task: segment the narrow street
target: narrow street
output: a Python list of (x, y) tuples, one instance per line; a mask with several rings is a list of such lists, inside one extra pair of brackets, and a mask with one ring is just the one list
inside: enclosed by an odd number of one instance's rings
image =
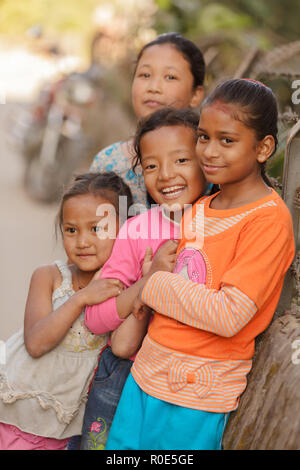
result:
[[(1, 266), (0, 271), (0, 291), (2, 306), (0, 321), (0, 341), (6, 341), (10, 335), (23, 325), (24, 311), (31, 276), (36, 267), (50, 263), (57, 259), (64, 259), (64, 253), (62, 249), (60, 237), (56, 240), (55, 233), (55, 219), (58, 208), (58, 203), (44, 204), (31, 199), (24, 188), (23, 182), (25, 162), (12, 137), (12, 130), (15, 124), (16, 120), (20, 120), (24, 107), (35, 101), (42, 84), (56, 79), (61, 76), (62, 63), (43, 58), (31, 55), (21, 48), (10, 50), (0, 43), (0, 197), (1, 224), (0, 251)], [(116, 127), (105, 131), (106, 145), (116, 140), (116, 133), (122, 135), (121, 128), (127, 136), (128, 121), (124, 117), (124, 113), (115, 104), (111, 109)], [(78, 66), (79, 62), (72, 58), (62, 64)], [(89, 162), (81, 162), (80, 171), (88, 170)]]
[(22, 326), (26, 298), (32, 272), (37, 266), (48, 263), (63, 256), (60, 240), (55, 241), (54, 221), (57, 210), (57, 204), (43, 205), (31, 200), (25, 192), (22, 183), (24, 163), (21, 156), (9, 146), (7, 125), (11, 113), (17, 105), (3, 104), (0, 107), (0, 202), (1, 224), (1, 249), (0, 256), (1, 260), (0, 281), (1, 302), (0, 339), (5, 341), (18, 328)]
[(63, 72), (67, 72), (79, 66), (80, 62), (77, 57), (69, 56), (58, 59), (34, 54), (21, 45), (17, 46), (1, 40), (0, 45), (0, 185), (0, 212), (1, 216), (0, 235), (0, 258), (1, 262), (0, 275), (1, 312), (0, 321), (0, 341), (7, 340), (10, 335), (23, 325), (24, 311), (30, 279), (35, 268), (42, 264), (47, 264), (63, 257), (60, 239), (56, 241), (55, 237), (54, 222), (57, 210), (57, 204), (45, 205), (32, 200), (27, 194), (23, 186), (24, 160), (13, 145), (11, 138), (11, 133), (15, 118), (19, 118), (23, 108), (35, 100), (39, 90), (44, 83), (53, 80)]

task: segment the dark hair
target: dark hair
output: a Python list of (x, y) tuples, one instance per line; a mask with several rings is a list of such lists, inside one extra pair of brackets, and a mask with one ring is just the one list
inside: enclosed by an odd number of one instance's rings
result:
[(142, 137), (149, 132), (162, 127), (175, 126), (183, 126), (191, 128), (195, 134), (195, 141), (197, 138), (197, 131), (199, 120), (199, 115), (193, 111), (186, 109), (176, 109), (169, 107), (159, 110), (146, 117), (139, 120), (133, 144), (134, 152), (134, 156), (132, 162), (132, 168), (134, 172), (137, 166), (141, 165), (142, 159), (140, 144)]
[[(241, 121), (244, 125), (253, 130), (258, 141), (262, 140), (265, 136), (269, 135), (273, 136), (275, 143), (274, 151), (270, 157), (275, 153), (278, 143), (277, 135), (278, 131), (277, 125), (278, 121), (278, 111), (276, 98), (272, 90), (261, 82), (249, 79), (230, 79), (218, 85), (204, 101), (201, 107), (201, 109), (219, 100), (225, 103), (235, 104), (241, 108), (241, 113), (234, 114), (234, 118)], [(265, 172), (265, 163), (261, 163), (261, 176), (267, 185), (273, 187), (271, 182)]]
[(61, 232), (62, 230), (63, 216), (63, 211), (64, 203), (69, 199), (73, 197), (88, 194), (99, 196), (112, 203), (116, 210), (117, 214), (119, 214), (119, 196), (127, 196), (127, 212), (128, 214), (128, 209), (133, 203), (133, 199), (131, 191), (128, 185), (114, 172), (100, 173), (89, 172), (77, 175), (74, 176), (73, 180), (63, 193), (61, 200), (59, 209), (56, 220), (56, 230), (58, 226)]
[(193, 87), (194, 89), (198, 87), (203, 85), (205, 74), (205, 64), (202, 52), (195, 43), (188, 39), (175, 32), (160, 34), (157, 38), (143, 46), (141, 50), (138, 55), (136, 63), (136, 67), (144, 52), (148, 48), (157, 45), (170, 44), (174, 46), (183, 56), (189, 64), (194, 80)]

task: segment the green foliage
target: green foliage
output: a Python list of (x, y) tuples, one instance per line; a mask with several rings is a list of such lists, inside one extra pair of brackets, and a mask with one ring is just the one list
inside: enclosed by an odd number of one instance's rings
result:
[(266, 1), (256, 0), (223, 0), (221, 3), (228, 5), (232, 10), (243, 12), (252, 17), (257, 28), (264, 29), (266, 34), (275, 34), (290, 41), (298, 40), (300, 33), (300, 24), (299, 20), (300, 16), (300, 5), (299, 0), (270, 0)]
[(223, 30), (252, 28), (258, 33), (270, 37), (274, 40), (281, 38), (292, 41), (299, 39), (300, 27), (299, 28), (300, 6), (299, 0), (269, 0), (265, 2), (258, 0), (220, 0), (217, 2), (211, 2), (211, 0), (156, 0), (159, 10), (156, 16), (156, 26), (160, 32), (173, 30), (175, 29), (186, 35), (205, 34)]
[(188, 35), (195, 29), (198, 13), (201, 10), (202, 0), (155, 0), (159, 8), (155, 16), (155, 29), (160, 33), (167, 31), (176, 31), (182, 34)]
[(172, 5), (172, 0), (157, 0), (156, 3), (160, 9), (165, 10), (169, 10)]
[(197, 24), (199, 32), (200, 31), (204, 34), (210, 34), (216, 31), (232, 30), (234, 29), (238, 30), (250, 28), (253, 24), (252, 18), (245, 14), (236, 13), (224, 5), (217, 3), (211, 3), (203, 7), (203, 8), (198, 15), (198, 19)]
[(251, 16), (241, 11), (233, 11), (230, 7), (223, 4), (225, 2), (213, 2), (206, 0), (156, 0), (156, 4), (160, 7), (155, 17), (155, 27), (159, 33), (172, 30), (177, 31), (193, 39), (226, 31), (230, 32), (246, 30), (253, 27), (253, 21)]

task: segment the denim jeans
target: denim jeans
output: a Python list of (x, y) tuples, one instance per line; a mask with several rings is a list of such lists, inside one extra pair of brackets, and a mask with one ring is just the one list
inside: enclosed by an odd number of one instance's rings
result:
[(80, 450), (104, 450), (108, 435), (121, 394), (133, 362), (128, 359), (120, 359), (113, 354), (109, 346), (102, 351), (89, 394), (84, 417), (81, 440), (81, 445)]

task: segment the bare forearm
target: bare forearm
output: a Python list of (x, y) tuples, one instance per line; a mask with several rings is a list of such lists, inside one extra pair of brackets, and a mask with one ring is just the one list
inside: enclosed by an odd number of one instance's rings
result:
[(133, 308), (134, 302), (143, 287), (150, 276), (146, 275), (134, 284), (123, 291), (116, 299), (116, 305), (119, 317), (124, 318), (128, 317), (131, 313)]
[(144, 337), (147, 331), (149, 320), (149, 315), (147, 315), (142, 319), (136, 319), (131, 313), (122, 324), (112, 333), (111, 338), (111, 347), (114, 354), (119, 357), (124, 358), (129, 358), (135, 354), (140, 347)]
[(24, 328), (24, 335), (25, 345), (30, 355), (34, 357), (39, 357), (51, 350), (63, 339), (74, 322), (78, 317), (82, 311), (85, 305), (85, 299), (84, 294), (79, 291), (69, 299), (59, 308), (37, 322), (30, 328)]

